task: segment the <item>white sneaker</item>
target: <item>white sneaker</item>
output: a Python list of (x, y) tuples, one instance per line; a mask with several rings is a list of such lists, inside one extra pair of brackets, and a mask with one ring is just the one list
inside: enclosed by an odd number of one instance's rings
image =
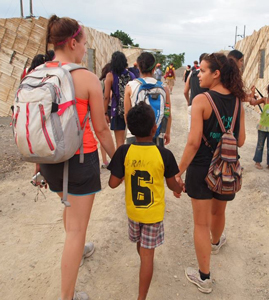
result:
[[(90, 300), (89, 295), (88, 297), (87, 293), (83, 292), (75, 292), (72, 300)], [(61, 300), (61, 298), (58, 299)]]
[(224, 233), (223, 232), (220, 238), (219, 244), (217, 245), (215, 245), (211, 244), (211, 254), (216, 255), (214, 254), (218, 254), (218, 251), (219, 253), (221, 247), (227, 242), (226, 237)]
[(198, 289), (200, 292), (208, 294), (212, 292), (213, 288), (212, 287), (213, 284), (211, 279), (202, 280), (200, 277), (200, 275), (199, 271), (195, 270), (194, 268), (188, 267), (189, 268), (185, 269), (185, 274), (187, 279), (198, 287)]
[(86, 243), (84, 249), (83, 255), (80, 263), (80, 268), (84, 263), (84, 259), (89, 257), (93, 254), (95, 249), (94, 244), (93, 242), (88, 242), (90, 243)]
[(89, 295), (88, 297), (87, 293), (83, 292), (75, 292), (74, 295), (73, 300), (90, 300)]

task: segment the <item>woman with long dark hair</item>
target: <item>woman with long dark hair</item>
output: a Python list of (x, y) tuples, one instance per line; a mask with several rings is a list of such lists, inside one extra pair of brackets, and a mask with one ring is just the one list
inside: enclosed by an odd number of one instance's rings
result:
[[(111, 124), (110, 129), (114, 131), (116, 142), (116, 148), (123, 144), (125, 139), (125, 132), (126, 126), (124, 118), (124, 90), (127, 83), (135, 78), (134, 74), (126, 69), (128, 65), (127, 60), (123, 52), (117, 51), (112, 54), (110, 65), (111, 71), (106, 75), (105, 84), (104, 101), (105, 99), (105, 111), (107, 122)], [(108, 113), (108, 103), (109, 105), (111, 90), (112, 92), (111, 115), (111, 119), (109, 118)]]
[[(179, 181), (182, 175), (187, 170), (185, 182), (185, 189), (192, 202), (194, 225), (194, 241), (196, 254), (198, 262), (198, 269), (186, 268), (185, 273), (188, 280), (198, 286), (199, 291), (209, 294), (212, 290), (212, 280), (210, 277), (210, 255), (218, 253), (220, 249), (226, 242), (226, 238), (223, 232), (225, 225), (225, 211), (227, 202), (234, 199), (235, 194), (227, 195), (222, 195), (212, 192), (208, 187), (205, 180), (213, 154), (211, 149), (215, 150), (222, 133), (216, 116), (205, 94), (199, 94), (193, 100), (191, 116), (191, 126), (186, 145), (179, 166), (180, 172), (178, 176)], [(227, 57), (223, 54), (217, 53), (204, 56), (200, 65), (199, 79), (201, 88), (209, 88), (208, 92), (215, 104), (223, 121), (226, 131), (231, 127), (237, 97), (240, 100), (245, 98), (241, 76), (239, 69), (233, 59)], [(243, 146), (245, 139), (245, 132), (244, 109), (241, 102), (233, 131), (239, 147)], [(205, 142), (202, 137), (204, 134), (211, 148)]]

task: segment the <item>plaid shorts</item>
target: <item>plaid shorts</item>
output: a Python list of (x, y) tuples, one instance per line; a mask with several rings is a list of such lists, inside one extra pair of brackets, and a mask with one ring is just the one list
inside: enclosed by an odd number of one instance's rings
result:
[(164, 243), (164, 228), (163, 221), (157, 223), (147, 224), (136, 222), (128, 218), (129, 235), (129, 239), (133, 242), (138, 243), (136, 242), (140, 242), (141, 247), (148, 249), (152, 249), (157, 247)]

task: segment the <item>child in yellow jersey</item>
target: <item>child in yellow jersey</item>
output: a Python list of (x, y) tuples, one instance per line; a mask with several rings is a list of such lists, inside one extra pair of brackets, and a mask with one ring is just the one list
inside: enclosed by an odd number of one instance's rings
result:
[(175, 179), (175, 175), (179, 172), (176, 161), (171, 151), (163, 147), (156, 146), (153, 142), (153, 138), (156, 131), (155, 116), (154, 112), (151, 107), (144, 102), (140, 102), (139, 104), (129, 110), (127, 117), (127, 125), (130, 131), (136, 138), (136, 142), (132, 144), (127, 144), (120, 146), (114, 155), (108, 167), (111, 172), (109, 182), (110, 188), (116, 188), (125, 179), (125, 193), (126, 209), (128, 217), (129, 237), (131, 241), (137, 243), (137, 250), (140, 257), (141, 263), (139, 279), (139, 293), (138, 300), (142, 300), (146, 299), (153, 272), (154, 251), (156, 247), (162, 244), (164, 240), (164, 235), (163, 220), (165, 208), (164, 187), (164, 178), (165, 176), (168, 188), (180, 194), (182, 191), (183, 183), (179, 184)]

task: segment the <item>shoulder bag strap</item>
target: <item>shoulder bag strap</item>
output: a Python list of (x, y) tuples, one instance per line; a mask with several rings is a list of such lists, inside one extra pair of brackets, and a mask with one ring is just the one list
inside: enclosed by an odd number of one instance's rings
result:
[(221, 129), (224, 134), (226, 131), (223, 123), (218, 110), (211, 96), (208, 92), (205, 92), (204, 94), (207, 98), (212, 107), (212, 108), (214, 111), (219, 123)]
[(232, 123), (230, 128), (230, 132), (233, 133), (234, 128), (238, 112), (239, 108), (239, 100), (240, 99), (236, 98), (236, 102), (233, 116)]

